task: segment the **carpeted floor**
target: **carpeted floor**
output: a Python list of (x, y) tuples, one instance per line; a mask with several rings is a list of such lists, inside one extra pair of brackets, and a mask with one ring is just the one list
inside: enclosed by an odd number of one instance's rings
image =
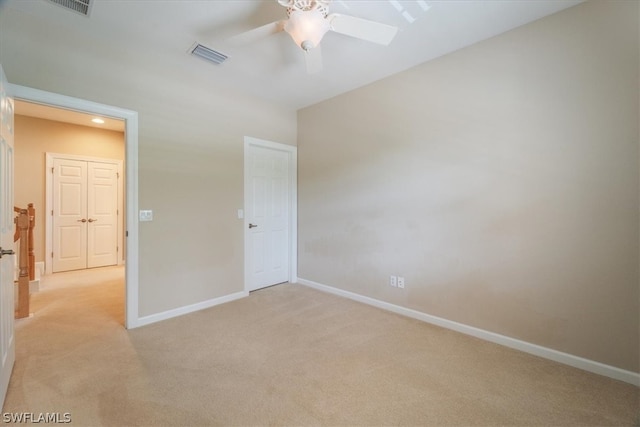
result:
[(254, 292), (248, 298), (130, 331), (123, 329), (123, 268), (110, 268), (87, 272), (58, 274), (43, 280), (42, 291), (32, 296), (34, 317), (16, 322), (17, 358), (3, 413), (70, 413), (73, 426), (207, 426), (318, 425), (525, 426), (633, 426), (640, 412), (640, 390), (634, 386), (586, 372), (297, 285), (286, 284)]

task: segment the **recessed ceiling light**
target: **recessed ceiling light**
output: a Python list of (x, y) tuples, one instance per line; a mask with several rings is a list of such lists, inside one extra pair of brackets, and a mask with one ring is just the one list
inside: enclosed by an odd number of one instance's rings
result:
[(103, 119), (97, 118), (93, 118), (95, 119), (90, 120), (94, 123), (100, 124), (104, 124), (105, 123)]

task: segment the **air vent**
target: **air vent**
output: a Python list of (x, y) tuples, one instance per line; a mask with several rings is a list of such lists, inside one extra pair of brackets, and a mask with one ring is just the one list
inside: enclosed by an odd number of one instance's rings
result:
[(196, 43), (190, 48), (190, 53), (201, 58), (216, 64), (221, 64), (229, 57), (221, 53), (198, 43)]
[(89, 15), (92, 0), (47, 0), (50, 2), (59, 5), (77, 13), (87, 16)]

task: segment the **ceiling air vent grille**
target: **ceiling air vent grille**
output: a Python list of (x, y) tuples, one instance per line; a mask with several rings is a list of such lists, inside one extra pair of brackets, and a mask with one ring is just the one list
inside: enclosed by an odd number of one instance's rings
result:
[(190, 53), (203, 59), (212, 62), (216, 64), (221, 64), (229, 57), (221, 53), (198, 43), (196, 43), (190, 48)]
[(87, 16), (89, 15), (92, 0), (47, 0), (50, 2), (59, 5), (82, 15)]

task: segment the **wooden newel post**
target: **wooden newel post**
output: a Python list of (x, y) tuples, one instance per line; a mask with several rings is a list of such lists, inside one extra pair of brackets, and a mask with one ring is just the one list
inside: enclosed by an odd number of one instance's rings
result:
[(20, 209), (19, 215), (14, 219), (19, 233), (20, 246), (19, 253), (19, 267), (18, 290), (18, 307), (15, 318), (23, 318), (29, 316), (29, 266), (28, 245), (29, 219), (29, 213), (27, 209)]
[(35, 280), (35, 265), (34, 242), (34, 234), (33, 230), (35, 226), (35, 208), (33, 207), (33, 203), (28, 203), (28, 216), (29, 220), (28, 237), (28, 258), (29, 276), (29, 280), (31, 281)]

